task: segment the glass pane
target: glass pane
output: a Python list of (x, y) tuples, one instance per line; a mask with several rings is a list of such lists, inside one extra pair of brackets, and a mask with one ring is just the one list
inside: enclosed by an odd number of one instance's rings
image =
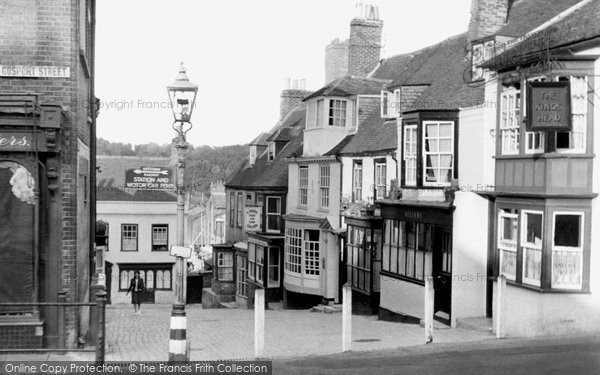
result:
[(451, 137), (453, 136), (452, 131), (452, 124), (440, 124), (439, 129), (440, 137)]
[(535, 285), (539, 285), (541, 277), (541, 261), (542, 253), (540, 249), (536, 249), (524, 247), (523, 249), (524, 253), (524, 269), (523, 274), (524, 278), (530, 280), (523, 280), (526, 282), (532, 281)]
[(391, 253), (390, 263), (391, 262), (390, 268), (390, 272), (394, 273), (398, 273), (398, 248), (392, 246)]
[(438, 152), (438, 140), (427, 139), (425, 142), (425, 151), (428, 152)]
[(526, 232), (527, 230), (526, 237), (526, 242), (540, 246), (542, 245), (542, 214), (526, 213), (526, 221), (527, 225)]
[(383, 248), (382, 262), (382, 266), (383, 270), (388, 271), (390, 271), (389, 262), (389, 253), (390, 249), (389, 245), (384, 245)]
[(442, 152), (451, 152), (452, 150), (452, 140), (450, 139), (443, 139), (439, 141), (439, 151)]
[(553, 251), (552, 256), (552, 287), (581, 287), (582, 275), (582, 263), (581, 259), (582, 253), (578, 251), (571, 251), (567, 250), (565, 251)]
[(437, 138), (438, 136), (438, 124), (436, 123), (432, 124), (427, 124), (426, 127), (426, 137)]
[(406, 259), (406, 250), (405, 248), (401, 248), (397, 251), (399, 251), (398, 256), (398, 261), (399, 265), (397, 274), (398, 273), (402, 275), (405, 275)]
[(580, 247), (580, 225), (581, 215), (555, 215), (554, 242), (555, 246), (576, 247)]
[(277, 198), (267, 198), (267, 212), (270, 213), (278, 213), (280, 212), (279, 205), (280, 200)]

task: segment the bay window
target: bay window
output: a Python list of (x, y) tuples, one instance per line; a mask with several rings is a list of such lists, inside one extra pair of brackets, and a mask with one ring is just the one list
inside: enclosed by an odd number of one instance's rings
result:
[(405, 169), (405, 184), (409, 186), (415, 186), (417, 182), (417, 125), (407, 125), (404, 129), (404, 156)]
[(353, 226), (348, 226), (347, 234), (348, 232), (347, 255), (347, 278), (353, 287), (369, 292), (371, 291), (371, 243), (372, 237), (371, 233), (372, 229)]
[(572, 129), (568, 132), (556, 132), (555, 145), (557, 151), (562, 152), (585, 152), (587, 117), (587, 107), (588, 101), (587, 96), (588, 90), (588, 86), (586, 77), (572, 77), (559, 77), (559, 80), (570, 81), (571, 101), (572, 123)]
[(217, 252), (217, 280), (222, 281), (233, 281), (233, 253), (229, 252)]
[(237, 257), (237, 269), (236, 290), (236, 294), (241, 297), (247, 297), (247, 272), (246, 257), (238, 254)]
[(320, 275), (320, 230), (306, 229), (286, 228), (285, 245), (285, 270), (294, 274), (303, 274), (310, 277), (316, 277)]
[[(432, 264), (434, 225), (430, 224), (406, 221), (393, 220), (389, 219), (385, 223), (385, 227), (383, 249), (382, 270), (409, 279), (414, 280), (420, 283), (424, 282), (425, 277), (432, 274)], [(446, 251), (446, 257), (448, 260), (451, 253), (451, 246)]]
[(423, 121), (424, 133), (423, 137), (424, 179), (424, 185), (433, 186), (441, 186), (450, 185), (453, 169), (454, 139), (454, 122), (441, 122)]
[(299, 189), (299, 206), (308, 206), (308, 166), (299, 166), (299, 179), (298, 183)]
[(268, 247), (268, 254), (267, 287), (278, 287), (280, 284), (280, 248), (276, 247)]
[(328, 125), (338, 127), (346, 127), (346, 110), (347, 104), (346, 100), (330, 99), (329, 102)]
[(579, 289), (582, 287), (583, 271), (583, 213), (571, 212), (554, 212), (553, 221), (552, 264), (552, 277), (551, 284), (553, 288), (568, 289)]

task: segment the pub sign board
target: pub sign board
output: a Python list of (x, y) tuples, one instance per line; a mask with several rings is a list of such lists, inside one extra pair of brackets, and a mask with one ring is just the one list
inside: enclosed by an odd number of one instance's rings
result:
[(167, 167), (138, 167), (140, 168), (127, 169), (125, 176), (125, 189), (144, 190), (167, 191), (174, 191), (175, 189), (174, 177), (171, 168)]
[(571, 107), (570, 86), (569, 82), (529, 82), (527, 88), (527, 131), (571, 131)]
[(251, 231), (253, 232), (260, 231), (261, 227), (261, 220), (262, 206), (251, 206), (247, 205), (249, 206), (245, 206), (244, 217), (245, 221), (244, 222), (244, 229), (247, 231)]

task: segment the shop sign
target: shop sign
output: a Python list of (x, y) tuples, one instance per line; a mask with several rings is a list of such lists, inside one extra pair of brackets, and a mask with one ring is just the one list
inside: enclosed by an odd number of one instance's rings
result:
[(171, 168), (165, 167), (139, 167), (141, 168), (129, 169), (126, 170), (125, 179), (125, 189), (145, 190), (172, 191), (175, 191), (174, 177)]
[(17, 132), (19, 133), (0, 133), (0, 151), (25, 151), (32, 150), (32, 135), (27, 133)]
[(70, 67), (52, 66), (39, 66), (17, 65), (0, 65), (0, 77), (16, 77), (39, 78), (70, 78)]
[(192, 253), (192, 248), (189, 246), (180, 246), (172, 245), (170, 248), (170, 252), (169, 252), (171, 256), (177, 256), (185, 258), (190, 258)]
[(569, 82), (529, 82), (527, 89), (527, 131), (571, 131), (570, 87)]
[(246, 206), (244, 214), (245, 214), (245, 230), (250, 231), (260, 231), (261, 225), (261, 212), (262, 206)]

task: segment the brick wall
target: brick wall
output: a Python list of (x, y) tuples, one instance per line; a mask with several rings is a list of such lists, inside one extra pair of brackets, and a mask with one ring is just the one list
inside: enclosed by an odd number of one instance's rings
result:
[(302, 100), (310, 94), (310, 92), (305, 90), (293, 89), (286, 89), (281, 92), (280, 101), (280, 120), (283, 120), (288, 113), (293, 109), (298, 106), (302, 104)]
[(510, 0), (472, 0), (471, 11), (471, 17), (469, 25), (468, 34), (469, 40), (475, 40), (493, 34), (499, 30), (506, 22), (510, 5), (512, 1)]
[(348, 70), (348, 51), (349, 45), (347, 40), (340, 42), (339, 39), (335, 39), (325, 47), (325, 83), (331, 82), (333, 80), (345, 76)]
[(355, 76), (366, 76), (376, 67), (380, 60), (381, 42), (381, 36), (383, 24), (382, 20), (372, 19), (368, 19), (356, 18), (351, 21), (350, 26), (349, 50), (348, 57), (348, 74)]
[[(48, 164), (55, 164), (59, 171), (58, 188), (51, 198), (56, 202), (57, 212), (53, 214), (42, 212), (44, 216), (61, 218), (50, 222), (48, 230), (57, 234), (47, 236), (59, 239), (48, 245), (49, 251), (59, 257), (59, 270), (43, 269), (46, 278), (59, 277), (57, 289), (67, 289), (67, 301), (80, 301), (86, 293), (82, 286), (87, 284), (85, 280), (78, 280), (78, 273), (83, 274), (78, 268), (78, 258), (81, 267), (81, 259), (87, 259), (88, 248), (82, 245), (89, 236), (89, 229), (77, 219), (90, 214), (86, 207), (78, 204), (77, 198), (83, 186), (80, 182), (77, 168), (78, 138), (85, 145), (91, 144), (88, 118), (91, 114), (89, 103), (90, 95), (90, 82), (89, 73), (92, 69), (91, 54), (90, 23), (85, 21), (89, 13), (83, 8), (88, 2), (75, 0), (0, 0), (0, 65), (60, 66), (70, 68), (70, 78), (20, 78), (0, 77), (0, 93), (32, 92), (40, 94), (40, 102), (61, 105), (63, 110), (62, 154), (53, 160), (47, 160)], [(68, 348), (76, 346), (79, 331), (77, 327), (79, 320), (77, 309), (67, 309), (65, 325)], [(39, 300), (56, 300), (57, 290), (46, 287)], [(53, 206), (47, 203), (42, 209)], [(87, 59), (80, 57), (80, 50)], [(86, 32), (81, 32), (82, 27), (86, 28)], [(46, 280), (40, 281), (52, 285)], [(78, 256), (78, 251), (85, 253)]]

